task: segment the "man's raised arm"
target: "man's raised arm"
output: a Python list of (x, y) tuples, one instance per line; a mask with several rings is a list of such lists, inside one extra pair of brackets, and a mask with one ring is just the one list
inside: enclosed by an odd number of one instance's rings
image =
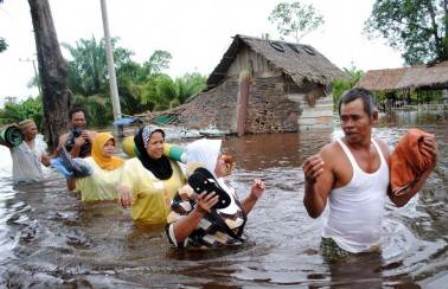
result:
[(305, 185), (304, 204), (310, 217), (315, 218), (319, 217), (325, 208), (329, 194), (332, 189), (335, 179), (331, 166), (330, 155), (330, 149), (328, 145), (321, 150), (319, 154), (314, 155), (306, 159), (303, 168), (305, 179)]

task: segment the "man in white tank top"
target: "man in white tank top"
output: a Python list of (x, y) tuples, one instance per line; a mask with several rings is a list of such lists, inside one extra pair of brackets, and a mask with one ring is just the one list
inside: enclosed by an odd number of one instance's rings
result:
[[(310, 157), (304, 162), (305, 187), (304, 204), (310, 216), (314, 218), (320, 217), (329, 199), (329, 213), (322, 234), (321, 250), (324, 256), (330, 259), (336, 259), (353, 254), (378, 250), (380, 241), (381, 224), (384, 213), (384, 203), (387, 195), (396, 206), (403, 206), (420, 190), (433, 168), (429, 169), (416, 180), (406, 193), (397, 196), (390, 193), (389, 170), (389, 151), (387, 146), (383, 141), (372, 138), (372, 129), (378, 118), (378, 113), (374, 106), (371, 93), (363, 89), (352, 89), (344, 94), (339, 103), (339, 114), (344, 137), (323, 147), (318, 154)], [(425, 150), (436, 158), (437, 154), (437, 147), (435, 139), (433, 135), (424, 138)]]

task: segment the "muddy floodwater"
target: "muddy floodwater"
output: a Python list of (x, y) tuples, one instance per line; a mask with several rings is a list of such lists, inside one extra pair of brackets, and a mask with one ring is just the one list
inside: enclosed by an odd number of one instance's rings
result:
[(382, 233), (382, 254), (368, 255), (354, 259), (347, 263), (334, 265), (326, 263), (319, 253), (320, 233), (323, 217), (315, 220), (308, 217), (303, 204), (304, 182), (301, 164), (306, 157), (317, 152), (321, 146), (340, 134), (340, 130), (325, 130), (295, 134), (261, 135), (225, 139), (224, 150), (236, 156), (237, 166), (232, 182), (242, 198), (246, 195), (253, 178), (263, 178), (267, 185), (267, 190), (249, 217), (245, 232), (250, 242), (242, 248), (229, 250), (177, 252), (170, 247), (164, 235), (164, 227), (140, 228), (134, 226), (129, 217), (129, 212), (112, 204), (89, 206), (83, 205), (76, 194), (67, 192), (63, 179), (50, 171), (45, 182), (15, 188), (11, 181), (11, 162), (8, 149), (0, 147), (0, 288), (237, 288), (389, 288), (412, 289), (417, 288), (440, 289), (448, 288), (448, 112), (436, 113), (401, 112), (383, 116), (374, 134), (393, 146), (407, 128), (416, 126), (436, 134), (440, 150), (440, 157), (437, 167), (421, 193), (404, 208), (395, 208), (391, 203), (387, 204)]

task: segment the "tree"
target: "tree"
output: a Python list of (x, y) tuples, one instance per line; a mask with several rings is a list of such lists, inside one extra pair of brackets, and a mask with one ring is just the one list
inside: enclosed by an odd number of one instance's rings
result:
[(198, 73), (194, 73), (188, 74), (188, 73), (175, 80), (177, 93), (177, 97), (181, 104), (187, 101), (191, 97), (196, 95), (206, 87), (206, 77)]
[(62, 56), (59, 45), (54, 25), (48, 0), (28, 0), (30, 8), (35, 38), (40, 79), (41, 79), (43, 98), (43, 109), (45, 122), (46, 134), (50, 147), (57, 146), (59, 136), (66, 127), (68, 119), (68, 111), (70, 106), (71, 94), (67, 86), (67, 78), (68, 66)]
[(7, 46), (7, 44), (4, 38), (0, 38), (0, 52), (4, 52), (2, 51), (6, 50)]
[(144, 72), (148, 75), (161, 72), (161, 71), (169, 68), (169, 64), (172, 58), (172, 56), (169, 52), (162, 50), (156, 50), (150, 57), (148, 61), (146, 61), (143, 65)]
[(273, 10), (268, 18), (271, 23), (276, 25), (278, 31), (281, 35), (286, 37), (290, 35), (293, 35), (297, 43), (299, 42), (302, 37), (316, 29), (324, 23), (323, 15), (319, 14), (311, 4), (302, 4), (299, 2), (287, 3), (289, 2), (280, 2)]
[(18, 123), (22, 120), (32, 118), (40, 129), (43, 128), (42, 113), (43, 115), (42, 104), (42, 100), (39, 96), (38, 98), (29, 98), (26, 100), (19, 103), (6, 103), (3, 109), (0, 110), (0, 123), (3, 124), (14, 123)]
[(348, 90), (353, 88), (363, 76), (364, 72), (356, 67), (353, 63), (349, 68), (344, 68), (344, 72), (347, 78), (334, 80), (332, 84), (332, 88), (333, 102), (336, 107), (337, 106), (339, 102), (340, 98), (344, 92)]
[(163, 110), (172, 108), (178, 105), (182, 104), (190, 98), (198, 93), (206, 87), (206, 78), (198, 73), (194, 73), (190, 74), (187, 74), (174, 80), (169, 76), (165, 74), (154, 74), (141, 88), (141, 97), (142, 103), (148, 106), (152, 110)]
[[(75, 95), (83, 96), (83, 98), (75, 98), (78, 104), (85, 102), (85, 106), (94, 107), (102, 104), (97, 101), (98, 97), (109, 98), (110, 94), (108, 83), (108, 75), (104, 40), (98, 41), (93, 37), (90, 39), (81, 39), (74, 44), (76, 45), (63, 44), (63, 47), (68, 50), (71, 56), (71, 60), (69, 63), (69, 87)], [(169, 67), (169, 63), (171, 59), (171, 54), (163, 50), (156, 50), (143, 65), (135, 62), (130, 58), (134, 53), (130, 50), (117, 45), (119, 39), (113, 38), (112, 40), (114, 59), (116, 70), (118, 87), (122, 109), (125, 114), (132, 114), (145, 111), (148, 107), (142, 107), (141, 102), (141, 91), (140, 86), (145, 84), (152, 76), (157, 74)], [(111, 120), (106, 117), (97, 124), (103, 125), (103, 123)], [(93, 100), (88, 99), (92, 96), (96, 98)], [(107, 112), (106, 116), (112, 115)], [(95, 117), (96, 113), (91, 116)]]
[(373, 7), (372, 13), (365, 25), (365, 31), (372, 37), (383, 37), (393, 47), (403, 51), (402, 55), (406, 63), (410, 65), (427, 62), (435, 62), (448, 60), (448, 0), (376, 0)]
[[(76, 42), (74, 46), (65, 43), (61, 45), (70, 52), (72, 60), (69, 63), (69, 71), (68, 84), (73, 93), (86, 96), (98, 94), (109, 94), (108, 74), (105, 49), (104, 40), (98, 41), (93, 37), (90, 39), (81, 39)], [(131, 61), (130, 57), (133, 53), (129, 50), (119, 47), (113, 49), (115, 67), (118, 72), (123, 65), (127, 65)], [(112, 41), (112, 45), (115, 46), (117, 40), (115, 37)]]

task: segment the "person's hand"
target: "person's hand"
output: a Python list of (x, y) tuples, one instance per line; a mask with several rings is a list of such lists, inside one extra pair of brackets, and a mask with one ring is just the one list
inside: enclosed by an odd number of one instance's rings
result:
[(85, 137), (82, 135), (78, 136), (80, 137), (75, 138), (74, 143), (75, 146), (80, 147), (85, 144), (87, 140), (86, 137)]
[(197, 211), (202, 214), (209, 213), (210, 213), (213, 206), (217, 204), (219, 200), (219, 196), (214, 192), (208, 193), (208, 195), (205, 191), (200, 194), (196, 196), (196, 203), (197, 201), (196, 211)]
[(88, 131), (86, 130), (84, 130), (82, 131), (80, 136), (84, 138), (86, 142), (87, 142), (91, 141), (91, 137)]
[(122, 207), (125, 208), (130, 207), (133, 203), (134, 201), (129, 190), (125, 188), (121, 187), (120, 189), (119, 187), (119, 201)]
[(178, 190), (178, 194), (183, 201), (189, 200), (193, 199), (193, 197), (195, 194), (193, 188), (189, 185), (187, 184), (183, 186)]
[(51, 157), (49, 155), (45, 154), (44, 153), (41, 157), (40, 161), (42, 161), (40, 162), (46, 166), (50, 166), (51, 162)]
[(255, 198), (258, 199), (261, 197), (265, 189), (265, 185), (263, 181), (260, 179), (254, 179), (252, 186), (251, 185), (250, 195)]
[(309, 184), (313, 184), (315, 183), (317, 178), (323, 173), (324, 162), (320, 156), (320, 155), (316, 154), (316, 155), (311, 156), (305, 160), (305, 162), (303, 166), (303, 169), (305, 177), (305, 181)]

